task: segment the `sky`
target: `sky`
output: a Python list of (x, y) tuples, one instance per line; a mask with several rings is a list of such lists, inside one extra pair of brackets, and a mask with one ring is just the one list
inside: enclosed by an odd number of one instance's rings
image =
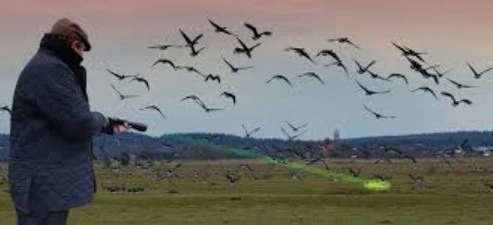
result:
[[(62, 0), (17, 0), (4, 3), (0, 9), (0, 106), (11, 104), (16, 81), (22, 69), (38, 48), (40, 39), (57, 19), (67, 17), (77, 22), (87, 31), (93, 49), (85, 55), (83, 64), (88, 70), (88, 88), (91, 110), (114, 116), (148, 123), (148, 135), (157, 136), (168, 133), (209, 132), (243, 135), (242, 124), (250, 128), (263, 127), (254, 137), (267, 137), (284, 138), (281, 127), (288, 129), (285, 120), (297, 125), (309, 123), (301, 139), (321, 139), (332, 136), (335, 129), (339, 129), (342, 138), (465, 130), (490, 130), (493, 123), (491, 97), (493, 93), (493, 72), (475, 80), (465, 61), (481, 70), (493, 65), (492, 47), (493, 31), (489, 29), (492, 18), (493, 2), (484, 0), (461, 1), (457, 0), (415, 1), (381, 0), (366, 1), (352, 0), (337, 1), (323, 0), (258, 0), (246, 1), (212, 0), (197, 1), (193, 0), (169, 1), (147, 0), (88, 0), (84, 1)], [(428, 53), (425, 58), (430, 64), (441, 64), (440, 70), (454, 69), (446, 77), (479, 87), (468, 90), (459, 90), (444, 79), (439, 86), (412, 71), (391, 41)], [(211, 19), (235, 33), (250, 46), (255, 43), (242, 23), (247, 22), (274, 33), (271, 37), (262, 38), (260, 47), (254, 50), (252, 60), (232, 52), (238, 42), (230, 36), (215, 33), (207, 19)], [(289, 46), (303, 47), (313, 56), (322, 49), (332, 49), (338, 53), (350, 71), (349, 77), (335, 67), (323, 67), (330, 59), (316, 56), (317, 66), (283, 50)], [(156, 44), (184, 44), (179, 28), (191, 35), (205, 34), (199, 45), (207, 48), (196, 58), (191, 58), (187, 49), (154, 50), (146, 47)], [(378, 61), (372, 69), (385, 76), (391, 73), (404, 73), (411, 84), (406, 85), (399, 80), (392, 82), (379, 81), (356, 73), (353, 58), (363, 62)], [(194, 66), (207, 73), (220, 74), (222, 83), (205, 82), (196, 75), (160, 66), (150, 67), (158, 58), (167, 58), (180, 65)], [(452, 107), (448, 99), (442, 98), (438, 101), (428, 95), (409, 91), (420, 86), (429, 86), (437, 92), (448, 91), (460, 98), (469, 98), (474, 101), (472, 106)], [(127, 74), (140, 74), (151, 82), (151, 90), (136, 82), (118, 81), (107, 73), (106, 69)], [(180, 99), (191, 94), (199, 95), (210, 107), (225, 108), (222, 112), (206, 113), (192, 102), (180, 102)], [(355, 83), (355, 79), (374, 90), (392, 90), (389, 95), (367, 97)], [(255, 67), (233, 75), (222, 61), (222, 55), (235, 65)], [(336, 37), (350, 37), (362, 50), (326, 41)], [(264, 83), (275, 74), (286, 75), (293, 83), (293, 89), (280, 82)], [(122, 103), (111, 87), (112, 83), (124, 94), (137, 94), (141, 97)], [(396, 116), (396, 119), (378, 120), (363, 109), (364, 105), (384, 114)], [(327, 84), (323, 85), (316, 81), (296, 77), (304, 72), (317, 72)], [(10, 120), (5, 113), (0, 113), (0, 133), (8, 133)], [(166, 119), (151, 111), (138, 110), (146, 105), (157, 105), (162, 109)], [(238, 99), (237, 105), (219, 95), (224, 91), (235, 93)]]

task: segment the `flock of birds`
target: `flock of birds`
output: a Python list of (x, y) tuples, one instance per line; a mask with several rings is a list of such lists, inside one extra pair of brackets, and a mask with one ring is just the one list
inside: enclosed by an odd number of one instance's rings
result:
[[(319, 64), (315, 59), (319, 57), (327, 58), (330, 62), (324, 67), (338, 67), (346, 74), (348, 78), (354, 80), (355, 85), (367, 96), (373, 96), (391, 94), (393, 90), (387, 89), (377, 90), (369, 87), (362, 83), (358, 77), (351, 77), (352, 71), (349, 64), (354, 62), (354, 72), (360, 76), (368, 76), (373, 79), (389, 82), (400, 80), (406, 85), (410, 83), (408, 77), (412, 73), (416, 74), (426, 80), (430, 80), (437, 86), (445, 81), (455, 86), (458, 90), (476, 88), (477, 86), (460, 82), (447, 76), (453, 69), (441, 71), (441, 65), (434, 64), (430, 65), (425, 57), (428, 53), (415, 50), (409, 47), (392, 42), (391, 44), (397, 49), (409, 64), (411, 71), (407, 74), (396, 72), (385, 75), (374, 70), (377, 60), (366, 62), (352, 58), (351, 62), (342, 59), (341, 55), (332, 49), (320, 49), (317, 54), (311, 55), (305, 48), (290, 46), (283, 50), (299, 57), (315, 66)], [(244, 27), (251, 32), (250, 38), (255, 43), (247, 43), (244, 38), (234, 33), (227, 28), (209, 19), (210, 24), (214, 33), (229, 36), (238, 43), (232, 51), (234, 55), (243, 55), (250, 60), (254, 56), (255, 50), (261, 46), (260, 41), (267, 37), (272, 36), (273, 32), (260, 29), (249, 23), (243, 23)], [(205, 51), (206, 47), (201, 45), (204, 34), (192, 35), (179, 28), (179, 32), (184, 42), (180, 44), (172, 44), (168, 43), (150, 46), (147, 48), (166, 51), (172, 48), (189, 50), (190, 57), (198, 57)], [(159, 58), (152, 64), (152, 68), (160, 64), (166, 66), (175, 71), (185, 71), (198, 76), (205, 82), (215, 82), (219, 84), (223, 81), (224, 76), (202, 71), (195, 66), (185, 65), (179, 65), (170, 58)], [(452, 106), (456, 107), (462, 104), (473, 105), (473, 100), (465, 98), (459, 98), (453, 93), (445, 91), (439, 91), (434, 87), (430, 85), (412, 88), (411, 93), (423, 92), (438, 100), (442, 97), (450, 100)], [(132, 75), (123, 74), (107, 69), (107, 72), (120, 81), (129, 80), (141, 83), (149, 90), (151, 90), (150, 82), (140, 74)], [(224, 110), (224, 108), (210, 106), (199, 96), (193, 94), (181, 98), (181, 102), (189, 101), (197, 105), (208, 113)], [(221, 56), (222, 60), (232, 73), (238, 73), (252, 69), (253, 65), (237, 65), (230, 59)], [(361, 52), (361, 47), (348, 37), (328, 38), (327, 43), (334, 43), (347, 46)], [(293, 78), (280, 74), (276, 74), (266, 79), (265, 84), (271, 84), (275, 82), (285, 83), (289, 87), (293, 87)], [(472, 78), (479, 79), (492, 70), (493, 66), (483, 69), (479, 69), (466, 62), (467, 66), (471, 72)], [(384, 114), (365, 104), (361, 107), (377, 119), (394, 119), (398, 116)], [(322, 85), (326, 85), (321, 75), (312, 71), (295, 75), (299, 79), (313, 79)], [(238, 98), (235, 93), (223, 91), (218, 96), (230, 99), (232, 105), (237, 105)], [(122, 101), (140, 96), (124, 94), (111, 83), (112, 88)], [(156, 111), (162, 118), (166, 118), (165, 114), (159, 106), (149, 105), (139, 109)], [(293, 135), (289, 135), (284, 129), (280, 130), (290, 139)], [(250, 137), (249, 132), (245, 131), (246, 136)], [(246, 130), (244, 124), (242, 129)]]

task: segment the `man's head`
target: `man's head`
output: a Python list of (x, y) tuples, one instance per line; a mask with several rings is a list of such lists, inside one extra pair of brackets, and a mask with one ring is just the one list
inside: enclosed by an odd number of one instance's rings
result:
[(50, 34), (56, 34), (63, 35), (69, 42), (70, 47), (82, 57), (84, 51), (91, 51), (91, 45), (88, 39), (87, 33), (77, 24), (73, 22), (66, 18), (64, 18), (57, 21), (52, 27)]

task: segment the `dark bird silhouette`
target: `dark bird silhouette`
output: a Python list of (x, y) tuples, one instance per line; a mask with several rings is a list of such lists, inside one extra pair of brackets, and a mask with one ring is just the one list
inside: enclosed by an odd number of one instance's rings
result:
[(138, 97), (138, 95), (125, 95), (121, 93), (121, 92), (117, 90), (113, 84), (111, 84), (111, 87), (114, 88), (112, 89), (116, 91), (122, 101), (123, 100), (133, 98)]
[(421, 64), (414, 60), (406, 56), (407, 60), (409, 61), (411, 65), (410, 68), (421, 74), (423, 78), (428, 79), (432, 77), (436, 84), (439, 84), (439, 75), (429, 73), (428, 70), (434, 68), (436, 68), (436, 65), (428, 67), (429, 68), (423, 68), (423, 66)]
[(466, 62), (469, 68), (473, 73), (474, 74), (474, 78), (478, 79), (484, 74), (492, 70), (493, 68), (493, 67), (490, 67), (486, 69), (481, 72), (477, 72), (477, 71), (474, 67), (473, 68), (469, 62)]
[(365, 94), (368, 96), (374, 95), (377, 94), (385, 94), (390, 93), (390, 90), (380, 91), (374, 91), (370, 90), (364, 86), (358, 81), (356, 79), (356, 82), (361, 89), (364, 90)]
[(449, 97), (452, 101), (452, 106), (456, 107), (457, 106), (461, 103), (464, 103), (470, 105), (472, 104), (472, 101), (468, 99), (462, 99), (457, 101), (455, 97), (451, 94), (448, 92), (443, 91), (440, 93), (444, 96)]
[(254, 40), (258, 40), (263, 36), (271, 36), (272, 34), (272, 32), (270, 31), (265, 31), (259, 32), (257, 28), (254, 26), (248, 23), (244, 23), (244, 26), (251, 30), (253, 34), (252, 39)]
[(237, 36), (235, 35), (226, 29), (228, 28), (226, 27), (221, 26), (214, 22), (210, 19), (208, 19), (209, 23), (215, 28), (215, 32), (218, 33), (223, 33), (228, 35)]
[(141, 111), (146, 110), (152, 110), (156, 111), (160, 114), (163, 119), (165, 119), (166, 118), (162, 112), (158, 107), (154, 105), (150, 105), (140, 109)]
[(223, 60), (228, 66), (231, 70), (232, 73), (236, 73), (240, 71), (240, 70), (244, 70), (248, 69), (253, 68), (252, 66), (242, 67), (236, 67), (234, 66), (228, 61), (223, 57), (222, 58)]
[(304, 77), (306, 76), (311, 77), (316, 79), (323, 84), (325, 84), (321, 78), (316, 73), (312, 72), (308, 72), (300, 75), (297, 76), (300, 77)]
[(108, 69), (106, 69), (108, 73), (109, 72), (112, 75), (119, 79), (120, 81), (126, 79), (126, 78), (130, 78), (138, 76), (138, 74), (136, 75), (123, 75), (115, 72)]
[(393, 119), (397, 117), (395, 116), (387, 116), (376, 112), (366, 106), (364, 106), (365, 110), (366, 110), (371, 113), (377, 118), (375, 119)]
[(194, 95), (190, 95), (181, 99), (182, 102), (186, 100), (192, 100), (205, 110), (208, 114), (210, 112), (223, 110), (224, 109), (216, 108), (210, 108), (205, 105), (205, 104), (198, 96)]
[(11, 117), (12, 113), (12, 110), (8, 107), (10, 106), (4, 106), (0, 108), (0, 111), (4, 111), (7, 112)]
[(420, 56), (429, 53), (424, 52), (418, 52), (405, 46), (400, 46), (392, 42), (393, 45), (401, 51), (403, 56), (412, 56), (418, 59), (423, 62), (425, 62), (425, 60)]
[(358, 177), (361, 172), (361, 168), (360, 170), (359, 168), (355, 170), (356, 169), (350, 168), (348, 170), (351, 175), (355, 177)]
[(306, 131), (306, 130), (298, 134), (292, 135), (291, 135), (282, 127), (281, 126), (281, 130), (286, 137), (287, 137), (289, 141), (293, 140), (303, 135)]
[(393, 73), (389, 75), (386, 79), (387, 80), (389, 80), (394, 77), (397, 78), (399, 78), (404, 80), (406, 84), (408, 84), (408, 80), (405, 75), (397, 73)]
[(248, 138), (250, 138), (252, 134), (253, 134), (261, 130), (261, 127), (257, 127), (249, 131), (248, 130), (244, 124), (242, 124), (242, 127), (245, 133), (245, 137)]
[(438, 97), (432, 89), (428, 87), (421, 87), (417, 88), (413, 90), (410, 91), (413, 92), (413, 93), (421, 90), (422, 91), (427, 92), (433, 95), (435, 98), (436, 99), (438, 100)]
[(305, 50), (305, 48), (289, 47), (288, 48), (284, 50), (287, 51), (292, 51), (300, 56), (300, 57), (308, 59), (309, 61), (316, 65), (318, 64), (310, 57), (310, 56)]
[(148, 90), (150, 90), (149, 82), (144, 78), (140, 77), (135, 77), (131, 80), (134, 81), (140, 82), (145, 84)]
[(233, 93), (227, 92), (222, 92), (220, 96), (226, 96), (224, 97), (232, 99), (234, 106), (236, 103), (236, 97)]
[(203, 36), (203, 34), (200, 34), (196, 36), (193, 40), (184, 32), (182, 31), (184, 30), (180, 29), (179, 30), (182, 36), (185, 40), (186, 41), (186, 45), (184, 46), (189, 47), (191, 47), (197, 44), (198, 44), (198, 42)]
[(175, 65), (171, 60), (165, 59), (159, 59), (151, 66), (153, 67), (159, 63), (165, 64), (169, 64), (175, 71), (177, 69)]
[(304, 125), (296, 126), (295, 126), (288, 121), (285, 121), (288, 125), (293, 131), (294, 132), (298, 132), (299, 130), (304, 128), (308, 126), (308, 123), (302, 124)]
[(152, 49), (156, 49), (163, 50), (163, 51), (168, 49), (169, 48), (180, 48), (184, 46), (182, 45), (176, 45), (165, 44), (161, 45), (158, 45), (150, 46), (147, 48)]
[(244, 42), (237, 37), (236, 38), (239, 43), (240, 43), (241, 47), (236, 47), (233, 52), (234, 54), (238, 54), (243, 53), (249, 58), (253, 57), (252, 56), (252, 51), (259, 46), (260, 46), (260, 43), (258, 43), (252, 46), (253, 47), (248, 47)]
[(339, 67), (343, 69), (344, 69), (344, 70), (347, 76), (349, 73), (347, 67), (341, 62), (337, 61), (335, 62), (334, 62), (324, 65), (325, 67), (329, 67), (334, 65)]
[(455, 85), (458, 89), (467, 88), (475, 88), (476, 86), (467, 85), (459, 83), (458, 82), (453, 80), (449, 78), (446, 78), (448, 81)]
[(328, 42), (337, 42), (343, 44), (348, 44), (356, 48), (356, 49), (360, 49), (360, 47), (355, 44), (350, 40), (349, 39), (348, 37), (337, 37), (339, 38), (328, 39)]
[(289, 80), (285, 76), (281, 75), (276, 75), (274, 76), (267, 81), (266, 83), (270, 83), (273, 80), (282, 80), (286, 82), (286, 83), (292, 87), (293, 86)]
[(185, 70), (188, 72), (193, 72), (197, 74), (203, 76), (201, 77), (205, 77), (205, 75), (201, 72), (195, 68), (191, 66), (176, 66), (176, 69)]
[(342, 62), (340, 58), (333, 50), (329, 49), (323, 49), (325, 50), (321, 50), (316, 56), (316, 57), (321, 56), (331, 56), (334, 60), (338, 62)]
[(353, 59), (353, 60), (357, 66), (358, 68), (357, 73), (359, 74), (363, 74), (367, 72), (369, 68), (373, 66), (376, 62), (375, 60), (371, 61), (367, 66), (363, 67), (357, 60)]
[(219, 75), (215, 75), (209, 74), (205, 77), (205, 82), (209, 81), (207, 80), (218, 81), (216, 82), (221, 83), (221, 79)]

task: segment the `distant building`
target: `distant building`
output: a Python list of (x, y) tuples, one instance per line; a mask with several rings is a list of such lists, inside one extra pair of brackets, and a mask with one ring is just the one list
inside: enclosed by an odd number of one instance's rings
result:
[(339, 129), (335, 129), (334, 132), (333, 137), (333, 141), (337, 142), (338, 141), (340, 140), (340, 131)]

